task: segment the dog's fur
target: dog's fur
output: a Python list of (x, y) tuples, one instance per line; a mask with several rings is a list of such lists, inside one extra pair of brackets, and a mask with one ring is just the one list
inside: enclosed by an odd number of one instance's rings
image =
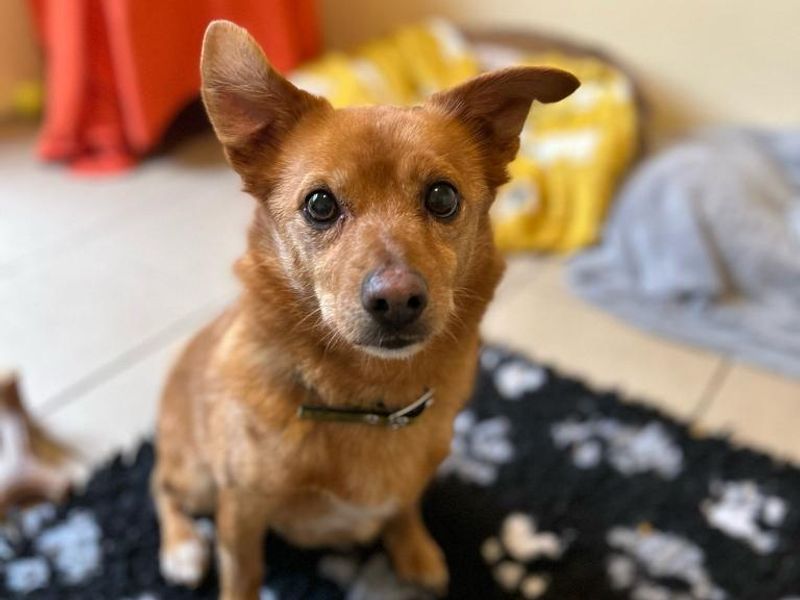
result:
[[(263, 575), (262, 537), (269, 527), (302, 547), (367, 542), (380, 535), (400, 577), (443, 592), (448, 578), (444, 556), (421, 523), (419, 498), (450, 446), (453, 419), (470, 394), (478, 349), (478, 324), (502, 274), (503, 262), (493, 246), (488, 209), (519, 146), (518, 136), (533, 99), (552, 103), (568, 95), (579, 85), (573, 75), (554, 69), (519, 67), (481, 76), (413, 108), (365, 107), (334, 110), (325, 100), (296, 89), (269, 66), (256, 42), (243, 30), (228, 22), (214, 22), (206, 33), (202, 55), (203, 97), (212, 123), (232, 165), (258, 203), (245, 252), (235, 269), (245, 288), (238, 302), (194, 337), (175, 367), (164, 391), (157, 435), (157, 463), (152, 483), (162, 530), (161, 569), (166, 578), (193, 586), (200, 582), (208, 562), (208, 548), (187, 514), (215, 513), (222, 599), (254, 600)], [(427, 284), (428, 304), (420, 321), (425, 340), (407, 349), (362, 348), (360, 339), (373, 325), (358, 296), (366, 274), (390, 263), (414, 270)], [(435, 390), (435, 402), (414, 424), (398, 430), (361, 424), (300, 420), (295, 414), (300, 403), (347, 407), (398, 409), (413, 402), (427, 387)], [(332, 191), (342, 204), (342, 217), (328, 230), (313, 229), (302, 215), (304, 197), (320, 185)], [(453, 183), (461, 198), (460, 212), (446, 223), (424, 211), (424, 190), (440, 179)]]

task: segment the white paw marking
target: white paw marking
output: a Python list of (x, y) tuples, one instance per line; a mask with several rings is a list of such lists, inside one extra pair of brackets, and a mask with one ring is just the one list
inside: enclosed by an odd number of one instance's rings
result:
[(701, 504), (701, 509), (710, 525), (732, 537), (746, 541), (758, 554), (768, 554), (775, 551), (780, 543), (780, 538), (776, 529), (783, 524), (788, 510), (787, 502), (780, 497), (769, 495), (761, 490), (753, 480), (714, 482), (711, 488), (711, 497)]
[[(607, 573), (612, 587), (617, 590), (627, 592), (626, 597), (647, 599), (666, 598), (693, 598), (697, 600), (724, 600), (730, 596), (715, 584), (706, 568), (704, 551), (688, 539), (672, 533), (653, 530), (642, 525), (636, 528), (614, 527), (605, 535), (612, 552), (606, 562)], [(679, 585), (685, 592), (676, 591)]]
[(440, 467), (439, 474), (443, 476), (453, 473), (463, 480), (483, 486), (487, 486), (495, 482), (501, 465), (510, 462), (515, 452), (513, 446), (508, 438), (511, 430), (511, 422), (504, 416), (478, 421), (474, 413), (466, 409), (456, 417), (454, 424), (454, 436), (452, 441), (450, 454)]
[(673, 479), (679, 475), (683, 469), (684, 460), (683, 451), (666, 428), (656, 421), (641, 425), (629, 425), (612, 418), (593, 418), (588, 420), (568, 419), (551, 425), (551, 435), (555, 444), (559, 449), (571, 451), (573, 464), (580, 469), (589, 469), (597, 467), (604, 460), (611, 464), (617, 471), (626, 476), (649, 472), (654, 472), (664, 479)]
[(560, 536), (551, 532), (539, 531), (536, 521), (531, 515), (516, 512), (508, 515), (502, 524), (500, 534), (486, 539), (481, 547), (481, 554), (487, 564), (491, 569), (495, 579), (503, 589), (527, 600), (536, 600), (547, 592), (550, 584), (550, 576), (545, 572), (537, 572), (541, 567), (540, 560), (559, 561), (570, 544), (569, 535), (565, 534)]
[(494, 374), (495, 386), (503, 397), (509, 400), (520, 400), (525, 394), (534, 392), (541, 388), (547, 381), (547, 373), (543, 368), (520, 360), (515, 360), (499, 366)]
[(198, 586), (202, 580), (205, 573), (208, 561), (208, 550), (206, 544), (199, 540), (188, 540), (161, 552), (160, 567), (163, 577), (169, 582), (192, 587)]
[(557, 560), (561, 557), (565, 550), (565, 542), (552, 532), (538, 532), (536, 522), (531, 516), (520, 513), (511, 513), (504, 521), (501, 534), (503, 543), (511, 557), (517, 561), (526, 562), (542, 557)]

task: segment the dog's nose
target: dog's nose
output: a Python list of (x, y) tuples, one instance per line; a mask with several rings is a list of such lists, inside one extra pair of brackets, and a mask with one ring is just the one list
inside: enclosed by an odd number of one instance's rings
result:
[(423, 278), (417, 273), (401, 266), (391, 266), (373, 272), (367, 275), (362, 284), (361, 297), (362, 305), (367, 311), (379, 324), (396, 328), (405, 326), (415, 321), (421, 315), (427, 304), (427, 287)]

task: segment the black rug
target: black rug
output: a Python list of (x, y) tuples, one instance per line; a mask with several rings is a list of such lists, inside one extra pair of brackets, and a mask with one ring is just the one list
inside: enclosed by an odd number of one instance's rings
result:
[[(680, 600), (707, 599), (799, 600), (800, 596), (800, 471), (761, 454), (736, 448), (722, 439), (698, 439), (685, 427), (648, 408), (623, 402), (613, 393), (599, 393), (517, 356), (488, 347), (481, 356), (482, 367), (471, 406), (459, 417), (452, 454), (425, 498), (425, 513), (430, 529), (447, 554), (452, 579), (450, 598), (461, 600), (503, 598)], [(157, 570), (158, 534), (147, 482), (153, 459), (152, 446), (144, 443), (135, 456), (118, 457), (95, 473), (85, 490), (58, 508), (44, 504), (16, 515), (0, 532), (0, 598), (131, 600), (217, 598), (214, 574), (195, 592), (166, 585)], [(269, 571), (262, 593), (262, 599), (400, 599), (424, 597), (421, 592), (397, 582), (380, 547), (344, 554), (331, 551), (300, 552), (273, 536), (266, 541)]]

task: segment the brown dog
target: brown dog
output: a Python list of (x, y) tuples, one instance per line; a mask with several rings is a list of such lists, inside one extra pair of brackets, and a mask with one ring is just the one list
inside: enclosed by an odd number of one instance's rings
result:
[(256, 599), (263, 574), (262, 540), (268, 527), (300, 546), (357, 544), (381, 537), (400, 577), (442, 592), (449, 578), (443, 555), (422, 524), (418, 499), (450, 447), (453, 419), (470, 394), (478, 349), (478, 325), (504, 266), (493, 245), (488, 210), (519, 145), (518, 137), (533, 99), (551, 103), (568, 96), (579, 84), (571, 74), (555, 69), (520, 67), (483, 75), (413, 108), (369, 107), (334, 110), (327, 101), (297, 89), (271, 68), (257, 44), (244, 30), (228, 22), (214, 22), (206, 33), (202, 56), (203, 96), (210, 118), (230, 162), (258, 203), (246, 253), (235, 266), (245, 288), (239, 301), (194, 338), (173, 370), (163, 397), (157, 437), (158, 460), (152, 484), (162, 529), (161, 571), (168, 580), (196, 586), (208, 565), (208, 548), (187, 514), (215, 513), (222, 599)]

